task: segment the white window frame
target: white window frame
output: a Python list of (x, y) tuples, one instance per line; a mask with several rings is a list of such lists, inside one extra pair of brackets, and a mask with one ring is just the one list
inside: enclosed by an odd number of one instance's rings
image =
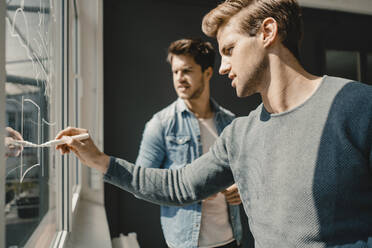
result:
[[(0, 1), (0, 130), (5, 130), (5, 85), (5, 21), (6, 1)], [(5, 179), (6, 168), (5, 163), (5, 149), (4, 144), (5, 143), (1, 142), (0, 149), (0, 183), (0, 192), (1, 196), (5, 196), (5, 183), (3, 179)], [(5, 247), (5, 212), (3, 207), (0, 207), (0, 247)], [(5, 197), (0, 197), (0, 206), (4, 206), (5, 204)], [(3, 141), (4, 139), (4, 131), (0, 131), (0, 140)]]
[[(79, 6), (77, 0), (72, 0), (70, 11), (70, 20), (71, 32), (72, 36), (70, 40), (72, 49), (71, 64), (71, 74), (70, 78), (71, 90), (70, 95), (72, 96), (73, 100), (72, 108), (70, 112), (71, 114), (72, 125), (77, 127), (80, 126), (81, 100), (82, 87), (81, 83), (80, 70), (80, 33)], [(75, 209), (77, 209), (77, 204), (79, 200), (80, 195), (82, 186), (81, 187), (82, 177), (82, 166), (80, 162), (76, 156), (73, 156), (71, 163), (73, 169), (72, 184), (72, 198), (71, 202), (72, 206), (72, 212), (75, 213)]]
[[(64, 156), (58, 156), (59, 158), (57, 164), (57, 209), (57, 234), (52, 247), (63, 247), (67, 239), (72, 226), (72, 179), (72, 170), (70, 167), (70, 155), (66, 155)], [(60, 13), (59, 19), (60, 37), (61, 44), (59, 46), (61, 56), (59, 68), (60, 77), (57, 77), (61, 80), (57, 84), (61, 91), (60, 99), (56, 102), (60, 104), (62, 111), (60, 119), (58, 122), (58, 130), (61, 130), (70, 125), (69, 115), (70, 75), (70, 35), (69, 31), (70, 9), (70, 0), (61, 0), (60, 5), (61, 11), (57, 11)]]

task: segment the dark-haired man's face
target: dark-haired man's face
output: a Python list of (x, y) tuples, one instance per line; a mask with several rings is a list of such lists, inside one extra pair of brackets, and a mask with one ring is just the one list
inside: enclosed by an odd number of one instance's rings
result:
[(182, 99), (187, 100), (191, 100), (198, 99), (206, 88), (205, 88), (207, 81), (206, 75), (207, 69), (203, 73), (200, 65), (196, 63), (192, 56), (185, 55), (173, 55), (171, 65), (172, 70), (174, 87), (178, 96)]
[(232, 81), (232, 87), (236, 88), (237, 96), (240, 97), (244, 97), (249, 96), (260, 91), (260, 87), (262, 84), (263, 78), (268, 66), (268, 58), (265, 50), (261, 45), (258, 37), (251, 37), (247, 34), (242, 34), (239, 29), (238, 20), (231, 19), (228, 23), (222, 26), (218, 31), (217, 38), (222, 59), (221, 60), (221, 65), (219, 71), (220, 75), (227, 74)]

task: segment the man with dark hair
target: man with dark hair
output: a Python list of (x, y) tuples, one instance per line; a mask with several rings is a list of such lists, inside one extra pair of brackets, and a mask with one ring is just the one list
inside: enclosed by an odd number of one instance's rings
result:
[[(258, 92), (264, 102), (247, 116), (235, 119), (223, 132), (210, 151), (187, 166), (177, 170), (161, 170), (138, 167), (124, 160), (107, 156), (98, 150), (91, 139), (81, 142), (72, 138), (68, 145), (58, 147), (64, 154), (72, 149), (82, 161), (104, 173), (107, 181), (135, 194), (139, 197), (160, 204), (186, 204), (200, 200), (236, 182), (238, 186), (243, 205), (250, 221), (250, 226), (257, 247), (309, 247), (313, 248), (334, 247), (345, 248), (372, 247), (372, 87), (345, 79), (326, 76), (320, 77), (309, 74), (300, 64), (296, 54), (301, 38), (301, 12), (296, 0), (228, 0), (210, 12), (203, 20), (203, 32), (217, 38), (222, 59), (220, 73), (228, 75), (239, 97), (244, 97)], [(69, 128), (59, 133), (58, 138), (86, 132), (82, 129)]]
[[(222, 131), (234, 118), (233, 114), (220, 106), (210, 98), (210, 80), (212, 76), (215, 56), (215, 52), (211, 44), (198, 39), (181, 39), (171, 43), (168, 49), (167, 61), (170, 63), (173, 77), (173, 86), (179, 98), (174, 102), (154, 115), (150, 121), (146, 124), (136, 164), (143, 167), (173, 169), (181, 168), (207, 152), (215, 140)], [(239, 209), (240, 199), (236, 184), (230, 187), (204, 201), (181, 207), (175, 206), (161, 206), (161, 222), (164, 235), (168, 246), (176, 248), (217, 247), (236, 247), (241, 242), (242, 230)]]

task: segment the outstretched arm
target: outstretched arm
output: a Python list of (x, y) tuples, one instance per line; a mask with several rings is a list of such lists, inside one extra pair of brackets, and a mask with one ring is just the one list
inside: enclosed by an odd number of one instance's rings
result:
[[(91, 139), (81, 141), (71, 138), (66, 145), (56, 146), (64, 154), (73, 151), (78, 157), (82, 163), (98, 170), (105, 174), (105, 180), (125, 190), (134, 194), (139, 198), (159, 204), (174, 205), (184, 205), (199, 201), (228, 187), (233, 184), (233, 177), (229, 166), (223, 138), (219, 138), (209, 152), (185, 167), (177, 170), (172, 170), (148, 168), (137, 166), (124, 160), (107, 156), (97, 148)], [(87, 130), (75, 128), (67, 128), (59, 133), (57, 138), (64, 136), (71, 136), (87, 132)]]

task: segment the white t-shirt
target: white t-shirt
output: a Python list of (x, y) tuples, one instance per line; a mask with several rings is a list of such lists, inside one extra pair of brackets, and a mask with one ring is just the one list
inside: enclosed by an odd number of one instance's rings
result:
[[(204, 200), (202, 203), (202, 211), (201, 224), (198, 245), (201, 248), (210, 248), (215, 247), (222, 246), (231, 242), (234, 240), (232, 229), (229, 220), (229, 216), (227, 207), (227, 203), (225, 197), (222, 193), (218, 193), (217, 197), (211, 200)], [(206, 153), (213, 144), (218, 136), (215, 124), (214, 123), (213, 118), (209, 119), (198, 119), (199, 123), (203, 153)]]

